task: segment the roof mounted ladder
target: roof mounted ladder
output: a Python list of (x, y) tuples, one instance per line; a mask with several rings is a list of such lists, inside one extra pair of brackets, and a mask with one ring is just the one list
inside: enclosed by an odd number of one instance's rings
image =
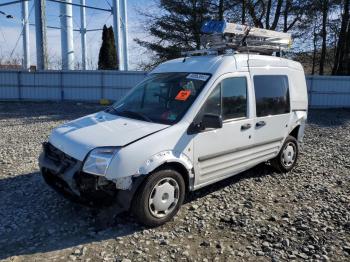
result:
[(204, 23), (201, 29), (203, 35), (201, 38), (201, 44), (204, 48), (204, 49), (187, 52), (182, 53), (188, 56), (195, 55), (221, 53), (225, 52), (227, 50), (232, 50), (238, 52), (253, 52), (267, 54), (271, 54), (274, 52), (278, 52), (286, 50), (290, 48), (292, 41), (291, 34), (273, 31), (274, 30), (269, 30), (241, 25), (234, 23), (228, 23), (224, 21), (214, 21), (212, 20)]

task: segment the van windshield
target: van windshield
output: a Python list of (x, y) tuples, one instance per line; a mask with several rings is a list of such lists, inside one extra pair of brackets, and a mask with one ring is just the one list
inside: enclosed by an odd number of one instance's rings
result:
[(150, 122), (166, 124), (174, 124), (180, 120), (192, 104), (203, 88), (206, 83), (210, 78), (210, 74), (184, 73), (161, 73), (157, 74), (152, 74), (146, 79), (130, 91), (130, 93), (106, 111), (109, 113)]

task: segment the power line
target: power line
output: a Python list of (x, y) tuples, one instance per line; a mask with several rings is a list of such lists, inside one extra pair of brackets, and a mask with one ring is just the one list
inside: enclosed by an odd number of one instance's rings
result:
[[(15, 45), (13, 49), (10, 54), (10, 60), (11, 60), (15, 50), (17, 48), (19, 41), (20, 40), (22, 35), (23, 35), (23, 31), (24, 31), (25, 24), (23, 24), (21, 32), (18, 37)], [(29, 18), (34, 8), (34, 6), (32, 6), (32, 7), (29, 14), (28, 18)]]
[(6, 44), (7, 45), (8, 45), (7, 40), (6, 40), (4, 32), (0, 26), (0, 31), (4, 40), (4, 41)]
[(0, 14), (3, 15), (8, 19), (12, 19), (13, 17), (13, 16), (2, 11), (0, 11)]
[(111, 9), (112, 7), (108, 0), (105, 0), (105, 1), (110, 7)]
[[(4, 17), (11, 20), (9, 21), (13, 21), (14, 20), (20, 23), (22, 23), (22, 19), (19, 19), (15, 16), (11, 14), (1, 11), (0, 10), (0, 15), (6, 16)], [(22, 2), (25, 0), (21, 1)]]
[(88, 27), (90, 23), (91, 22), (93, 17), (94, 17), (95, 14), (96, 16), (96, 11), (95, 10), (91, 12), (93, 13), (89, 16), (86, 26), (87, 27)]
[[(103, 24), (106, 24), (109, 19), (111, 18), (112, 14), (108, 16), (106, 20), (105, 20)], [(96, 36), (97, 32), (95, 33), (90, 37), (89, 38), (90, 40)], [(90, 31), (98, 31), (95, 29), (89, 29), (91, 30), (87, 30), (87, 32)], [(100, 32), (102, 29), (99, 29)]]

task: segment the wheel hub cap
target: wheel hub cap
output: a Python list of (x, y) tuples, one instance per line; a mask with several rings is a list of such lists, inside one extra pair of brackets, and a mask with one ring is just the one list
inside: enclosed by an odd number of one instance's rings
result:
[(295, 159), (295, 145), (291, 143), (288, 143), (285, 147), (282, 156), (282, 160), (283, 164), (287, 167), (291, 166), (294, 163)]
[(166, 216), (169, 213), (175, 208), (178, 201), (179, 195), (179, 186), (175, 179), (169, 178), (164, 178), (159, 181), (154, 187), (151, 192), (149, 199), (149, 208), (152, 215), (159, 218)]

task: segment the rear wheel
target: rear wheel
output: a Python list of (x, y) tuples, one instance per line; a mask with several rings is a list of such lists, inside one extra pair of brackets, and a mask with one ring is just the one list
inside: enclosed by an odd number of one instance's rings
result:
[(289, 172), (295, 165), (297, 160), (298, 154), (298, 144), (297, 140), (293, 137), (292, 136), (288, 136), (285, 141), (279, 153), (271, 162), (271, 163), (278, 171), (283, 172)]
[(160, 170), (150, 175), (141, 186), (137, 193), (136, 193), (132, 208), (133, 212), (140, 223), (149, 226), (158, 226), (167, 222), (175, 216), (184, 200), (185, 194), (185, 183), (181, 174), (174, 170), (170, 169), (166, 169), (164, 170)]

